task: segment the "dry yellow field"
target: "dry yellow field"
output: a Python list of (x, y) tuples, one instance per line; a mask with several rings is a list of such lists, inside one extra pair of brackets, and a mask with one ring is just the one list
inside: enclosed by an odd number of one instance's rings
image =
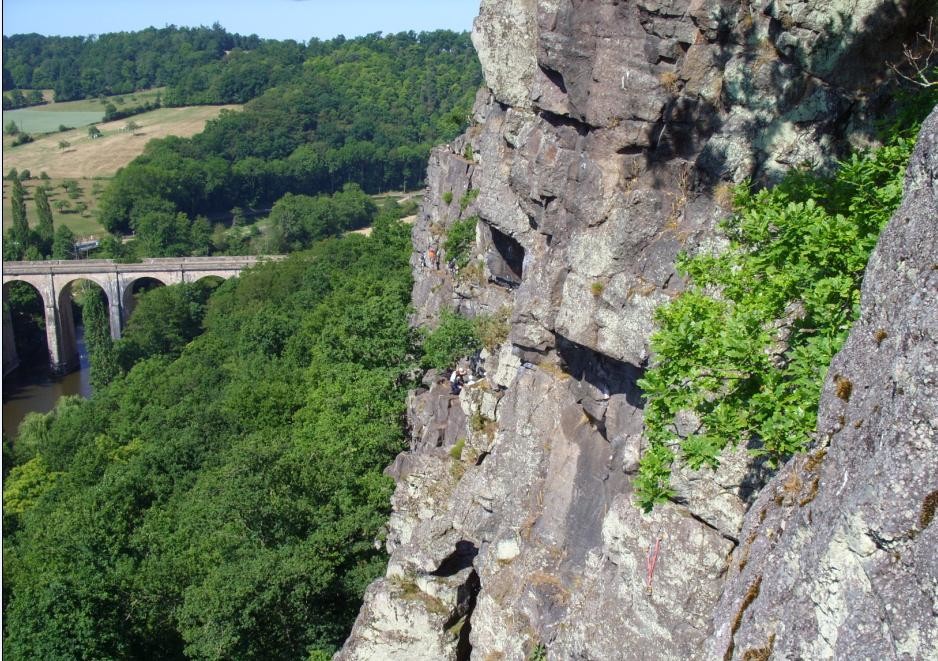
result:
[[(41, 136), (31, 143), (11, 148), (12, 137), (3, 136), (3, 174), (15, 167), (19, 172), (27, 168), (34, 177), (44, 170), (53, 179), (109, 177), (140, 154), (150, 139), (171, 136), (187, 137), (202, 131), (207, 121), (218, 116), (222, 108), (238, 110), (240, 106), (202, 106), (175, 108), (163, 108), (129, 118), (97, 125), (103, 136), (93, 140), (89, 137), (87, 127)], [(133, 136), (123, 128), (132, 120), (141, 127)], [(71, 144), (64, 150), (58, 146), (62, 140)]]

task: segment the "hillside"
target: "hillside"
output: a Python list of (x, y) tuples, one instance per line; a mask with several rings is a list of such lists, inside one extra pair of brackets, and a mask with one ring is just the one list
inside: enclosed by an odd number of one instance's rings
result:
[[(210, 27), (192, 28), (169, 26), (138, 31), (102, 34), (86, 37), (68, 37), (21, 34), (3, 36), (3, 90), (44, 88), (53, 90), (55, 101), (70, 101), (97, 97), (102, 95), (131, 94), (138, 90), (175, 84), (201, 67), (218, 66), (224, 62), (226, 53), (237, 48), (255, 52), (253, 59), (263, 61), (269, 50), (282, 50), (281, 42), (260, 40), (256, 35), (247, 37), (229, 33), (221, 26), (216, 24)], [(244, 100), (226, 99), (218, 103), (239, 102)], [(268, 84), (274, 81), (264, 78)]]
[(130, 164), (115, 179), (102, 199), (101, 222), (108, 230), (126, 232), (154, 205), (192, 217), (228, 211), (235, 207), (270, 207), (287, 194), (311, 195), (338, 191), (351, 182), (369, 193), (418, 188), (424, 178), (426, 158), (433, 143), (452, 138), (463, 127), (481, 75), (467, 35), (442, 31), (417, 34), (374, 35), (309, 47), (307, 59), (295, 69), (293, 80), (268, 90), (246, 103), (242, 113), (227, 113), (188, 140), (162, 140), (151, 142), (146, 153)]
[[(38, 136), (31, 143), (11, 148), (12, 138), (4, 135), (3, 172), (8, 173), (10, 169), (28, 170), (35, 176), (44, 171), (52, 178), (91, 178), (111, 177), (141, 154), (149, 140), (170, 136), (189, 137), (202, 131), (209, 120), (217, 118), (222, 110), (240, 110), (240, 105), (200, 106), (159, 109), (117, 121), (95, 124), (103, 135), (94, 139), (89, 137), (87, 127)], [(130, 120), (142, 127), (132, 134), (124, 129)], [(64, 149), (59, 146), (63, 140), (70, 145)]]
[[(261, 229), (250, 227), (251, 238), (238, 229), (232, 242), (222, 236), (226, 229), (208, 221), (239, 223), (254, 216), (252, 209), (277, 209), (279, 200), (286, 200), (281, 231), (266, 233), (263, 243), (270, 250), (289, 250), (305, 244), (291, 218), (297, 209), (319, 204), (303, 198), (339, 194), (350, 185), (372, 195), (392, 190), (412, 191), (423, 184), (426, 159), (433, 144), (454, 137), (464, 125), (481, 75), (467, 34), (442, 31), (380, 35), (308, 43), (266, 41), (249, 51), (235, 50), (183, 74), (160, 98), (164, 106), (227, 100), (247, 101), (240, 112), (217, 111), (210, 107), (166, 108), (102, 125), (103, 136), (93, 139), (82, 129), (49, 135), (34, 143), (5, 150), (4, 170), (28, 170), (32, 177), (44, 172), (56, 182), (61, 177), (114, 177), (90, 200), (80, 202), (106, 231), (145, 239), (123, 248), (107, 251), (109, 256), (131, 258), (125, 253), (152, 250), (161, 255), (246, 250)], [(99, 57), (101, 43), (127, 43), (154, 36), (147, 32), (113, 39), (68, 42), (84, 55)], [(39, 57), (18, 58), (13, 80), (38, 82), (27, 74), (48, 73)], [(54, 114), (54, 107), (97, 108), (100, 98), (15, 111), (38, 117)], [(52, 48), (58, 41), (34, 35), (10, 41), (10, 47)], [(114, 99), (117, 113), (144, 102), (147, 93), (132, 93), (131, 101)], [(59, 219), (85, 231), (89, 222), (67, 215)], [(24, 229), (24, 239), (9, 243), (28, 251), (30, 240)], [(130, 121), (142, 127), (133, 134), (121, 131)]]

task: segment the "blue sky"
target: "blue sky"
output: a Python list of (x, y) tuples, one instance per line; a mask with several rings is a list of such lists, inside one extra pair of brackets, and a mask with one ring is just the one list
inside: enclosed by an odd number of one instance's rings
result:
[(231, 33), (256, 34), (263, 38), (292, 39), (306, 43), (311, 37), (330, 38), (339, 34), (351, 37), (380, 31), (386, 33), (440, 29), (469, 30), (478, 11), (480, 0), (118, 0), (3, 0), (3, 35), (35, 32), (47, 35), (86, 35), (120, 31), (136, 31), (147, 27), (210, 25), (217, 21)]

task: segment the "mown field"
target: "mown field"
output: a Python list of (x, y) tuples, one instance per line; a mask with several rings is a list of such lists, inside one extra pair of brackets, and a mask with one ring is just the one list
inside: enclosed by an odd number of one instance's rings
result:
[[(14, 168), (21, 173), (27, 169), (33, 178), (23, 182), (27, 192), (27, 211), (30, 221), (34, 219), (35, 211), (32, 201), (32, 190), (43, 182), (53, 186), (51, 198), (56, 223), (65, 223), (79, 236), (104, 232), (96, 219), (97, 199), (110, 177), (140, 154), (150, 139), (171, 136), (189, 137), (203, 130), (206, 122), (218, 116), (222, 108), (241, 109), (237, 105), (163, 108), (129, 118), (97, 125), (102, 137), (91, 139), (87, 127), (38, 136), (34, 142), (12, 148), (13, 137), (4, 135), (2, 166), (4, 177)], [(3, 229), (7, 229), (11, 220), (9, 193), (9, 182), (3, 181)], [(76, 179), (82, 192), (78, 198), (69, 198), (61, 184), (68, 179)], [(56, 104), (81, 108), (82, 104), (99, 103), (95, 100)], [(58, 199), (68, 200), (70, 207), (62, 211), (55, 207)], [(140, 127), (132, 134), (125, 129), (130, 120)], [(83, 203), (88, 209), (80, 213), (75, 209)], [(40, 181), (39, 177), (44, 171), (50, 181)], [(34, 111), (56, 117), (58, 112)], [(78, 115), (87, 111), (75, 110), (68, 113)]]

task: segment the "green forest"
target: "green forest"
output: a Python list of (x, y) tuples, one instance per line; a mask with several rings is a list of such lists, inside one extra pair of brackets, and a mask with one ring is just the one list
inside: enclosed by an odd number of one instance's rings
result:
[(431, 145), (454, 137), (465, 125), (473, 97), (481, 79), (467, 35), (434, 32), (435, 39), (406, 36), (354, 40), (305, 60), (295, 81), (271, 89), (247, 104), (243, 112), (227, 112), (192, 139), (169, 138), (149, 143), (145, 153), (118, 174), (102, 198), (101, 223), (110, 231), (132, 230), (142, 210), (160, 202), (190, 217), (229, 209), (271, 205), (287, 193), (302, 194), (334, 193), (351, 181), (369, 193), (395, 189), (413, 189), (422, 182)]
[[(241, 90), (236, 90), (219, 82), (212, 86), (215, 96), (209, 97), (203, 93), (201, 103), (232, 103), (245, 101), (256, 94), (244, 96), (248, 89), (256, 89), (258, 72), (264, 70), (265, 88), (287, 79), (283, 68), (302, 62), (306, 47), (293, 41), (264, 40), (255, 35), (245, 36), (229, 33), (217, 23), (210, 27), (189, 28), (172, 26), (83, 37), (67, 37), (20, 34), (3, 37), (3, 93), (18, 89), (52, 89), (56, 102), (128, 93), (144, 89), (169, 86), (191, 91), (195, 80), (206, 81), (207, 72), (225, 68), (226, 55), (240, 61), (224, 74), (227, 79), (234, 79), (241, 68), (247, 71), (246, 57), (255, 73)], [(174, 92), (173, 100), (180, 100), (179, 105), (198, 103), (187, 91)]]
[[(408, 325), (410, 231), (387, 209), (375, 221), (373, 235), (328, 239), (281, 262), (268, 262), (216, 287), (188, 285), (160, 288), (142, 296), (124, 338), (112, 346), (107, 338), (89, 338), (98, 388), (91, 399), (67, 398), (49, 415), (30, 414), (13, 446), (4, 445), (4, 652), (17, 659), (99, 658), (104, 659), (325, 659), (337, 649), (352, 625), (365, 586), (383, 571), (385, 559), (380, 543), (393, 483), (381, 471), (404, 446), (404, 399), (420, 355)], [(93, 295), (84, 302), (87, 324), (101, 301)]]
[[(103, 191), (99, 219), (108, 232), (138, 236), (137, 257), (201, 255), (244, 250), (244, 245), (222, 246), (210, 240), (210, 219), (233, 218), (237, 209), (269, 209), (286, 195), (311, 197), (347, 193), (349, 183), (366, 193), (415, 189), (422, 184), (430, 147), (457, 135), (465, 125), (482, 74), (467, 34), (444, 31), (313, 41), (305, 47), (293, 42), (256, 42), (253, 50), (227, 50), (242, 42), (220, 30), (167, 28), (166, 40), (181, 39), (184, 52), (216, 54), (206, 66), (187, 69), (178, 79), (138, 81), (135, 85), (171, 84), (163, 96), (164, 104), (247, 102), (243, 111), (226, 111), (192, 139), (173, 137), (148, 142), (144, 153), (119, 172)], [(49, 59), (41, 59), (46, 50), (71, 43), (70, 39), (28, 36), (4, 37), (4, 61), (17, 85), (36, 84)], [(164, 31), (146, 31), (129, 35), (107, 35), (82, 42), (74, 63), (97, 72), (95, 55), (103, 44), (141, 43), (143, 48)], [(278, 232), (264, 247), (270, 252), (300, 248), (295, 232)], [(29, 235), (13, 239), (7, 259), (23, 259), (28, 254)], [(163, 50), (154, 48), (127, 62), (138, 62), (150, 53), (157, 62)], [(51, 256), (49, 241), (38, 255)]]
[[(276, 86), (288, 84), (300, 79), (304, 62), (320, 58), (353, 61), (365, 50), (399, 57), (404, 69), (410, 69), (415, 59), (430, 54), (476, 70), (478, 66), (467, 35), (443, 30), (423, 33), (373, 34), (347, 40), (341, 35), (329, 40), (311, 39), (305, 44), (290, 40), (277, 40), (231, 34), (217, 23), (210, 27), (189, 28), (172, 26), (83, 37), (67, 37), (20, 34), (3, 37), (3, 92), (12, 96), (13, 90), (21, 90), (24, 105), (42, 100), (22, 90), (52, 89), (57, 102), (124, 94), (151, 88), (168, 87), (162, 101), (170, 106), (243, 103)], [(424, 86), (425, 95), (437, 82), (411, 70), (407, 77)], [(452, 83), (452, 79), (444, 78), (440, 85)]]

